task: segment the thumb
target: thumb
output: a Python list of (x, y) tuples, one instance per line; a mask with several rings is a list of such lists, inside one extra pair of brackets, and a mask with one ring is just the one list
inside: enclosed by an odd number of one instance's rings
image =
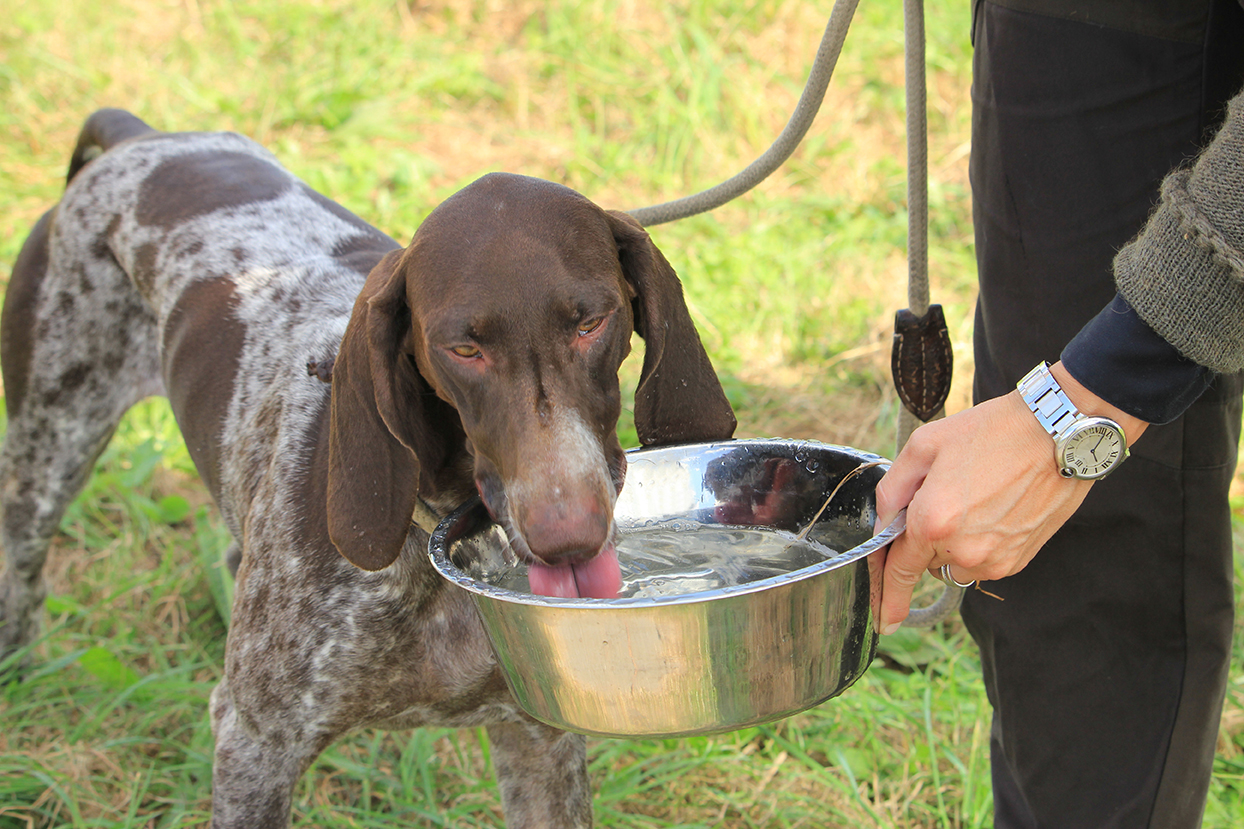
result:
[(932, 560), (928, 553), (919, 551), (928, 548), (915, 545), (908, 530), (891, 544), (885, 562), (879, 623), (880, 633), (888, 635), (894, 633), (908, 614), (915, 586), (927, 570)]

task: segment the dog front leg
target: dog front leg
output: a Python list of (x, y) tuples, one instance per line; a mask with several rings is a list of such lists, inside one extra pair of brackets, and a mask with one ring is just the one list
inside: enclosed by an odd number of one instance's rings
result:
[(286, 829), (290, 823), (293, 791), (296, 783), (319, 751), (299, 750), (300, 742), (296, 740), (263, 740), (243, 724), (234, 705), (226, 679), (214, 689), (211, 699), (211, 716), (215, 745), (212, 788), (212, 829)]
[(586, 741), (582, 736), (568, 733), (531, 721), (496, 723), (487, 727), (508, 829), (582, 829), (592, 826), (591, 792), (586, 763)]

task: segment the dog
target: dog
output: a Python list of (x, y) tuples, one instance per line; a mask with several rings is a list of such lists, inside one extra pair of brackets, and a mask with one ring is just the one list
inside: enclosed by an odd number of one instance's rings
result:
[(127, 408), (147, 395), (167, 395), (189, 452), (234, 539), (236, 590), (222, 679), (209, 701), (214, 742), (213, 827), (287, 827), (294, 785), (317, 755), (343, 733), (362, 727), (486, 726), (508, 827), (583, 827), (592, 822), (584, 740), (531, 719), (513, 702), (469, 598), (435, 573), (426, 554), (429, 527), (411, 522), (425, 508), (441, 515), (477, 492), (531, 568), (533, 590), (554, 595), (612, 596), (619, 579), (612, 508), (625, 476), (625, 457), (615, 433), (622, 404), (617, 373), (636, 331), (646, 341), (634, 417), (643, 445), (729, 439), (736, 421), (690, 318), (676, 274), (640, 225), (558, 184), (511, 174), (487, 174), (434, 208), (405, 248), (288, 173), (264, 148), (234, 133), (163, 133), (121, 110), (100, 110), (86, 121), (71, 160), (65, 194), (32, 230), (15, 263), (0, 324), (8, 429), (0, 456), (1, 538), (7, 563), (0, 581), (0, 659), (36, 640), (45, 592), (40, 574), (51, 537)]

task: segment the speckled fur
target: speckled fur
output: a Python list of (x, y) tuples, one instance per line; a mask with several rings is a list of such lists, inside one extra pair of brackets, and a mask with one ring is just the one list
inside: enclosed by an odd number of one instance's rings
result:
[[(348, 561), (329, 540), (326, 501), (329, 435), (333, 390), (352, 382), (342, 342), (366, 277), (398, 244), (293, 178), (266, 150), (237, 134), (157, 133), (127, 114), (112, 111), (94, 115), (77, 150), (64, 198), (33, 230), (15, 266), (1, 329), (9, 424), (0, 460), (5, 570), (0, 579), (0, 659), (35, 640), (44, 593), (41, 571), (50, 537), (127, 408), (146, 395), (167, 394), (198, 468), (236, 541), (231, 559), (240, 563), (224, 675), (210, 702), (216, 752), (213, 780), (213, 827), (284, 827), (289, 822), (291, 791), (316, 755), (339, 736), (358, 727), (487, 726), (509, 827), (589, 827), (592, 818), (583, 739), (532, 721), (513, 704), (472, 606), (432, 571), (425, 554), (427, 535), (399, 515), (406, 541), (370, 572)], [(573, 435), (574, 462), (556, 456), (556, 443), (544, 442), (543, 472), (511, 473), (490, 487), (538, 499), (538, 475), (587, 478), (612, 501), (621, 480), (621, 451), (601, 443), (612, 422), (587, 426), (558, 409), (556, 435)], [(455, 422), (456, 440), (436, 468), (423, 467), (419, 495), (443, 511), (474, 492), (483, 466)], [(670, 416), (638, 419), (665, 442), (698, 436), (693, 403), (668, 401)], [(690, 386), (691, 401), (715, 390), (724, 409), (701, 438), (718, 439), (734, 425), (715, 378), (698, 378)], [(692, 377), (708, 366), (697, 339), (663, 364), (672, 376), (688, 352), (697, 360)], [(655, 380), (643, 388), (641, 407), (664, 412)], [(451, 389), (429, 380), (435, 394), (461, 411)], [(330, 365), (331, 377), (308, 375), (308, 361)], [(600, 421), (616, 420), (616, 403), (606, 401)], [(557, 365), (530, 357), (547, 378)], [(690, 328), (681, 318), (660, 329)], [(627, 343), (632, 319), (624, 307)], [(660, 319), (656, 304), (644, 316)]]

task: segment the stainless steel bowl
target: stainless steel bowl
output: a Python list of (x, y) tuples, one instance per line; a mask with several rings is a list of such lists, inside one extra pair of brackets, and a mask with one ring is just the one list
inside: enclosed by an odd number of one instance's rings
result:
[[(582, 599), (550, 598), (493, 586), (508, 571), (526, 566), (516, 562), (503, 530), (492, 522), (478, 501), (466, 504), (441, 522), (430, 543), (431, 560), (444, 577), (471, 593), (515, 698), (534, 718), (568, 730), (603, 736), (658, 737), (727, 731), (788, 716), (834, 697), (852, 684), (873, 660), (877, 639), (868, 555), (888, 543), (901, 529), (900, 522), (874, 537), (874, 490), (885, 469), (874, 466), (847, 481), (807, 534), (810, 538), (840, 553), (813, 565), (744, 585), (654, 598)], [(614, 510), (622, 534), (659, 522), (675, 522), (683, 528), (722, 525), (799, 531), (812, 521), (835, 486), (860, 465), (882, 459), (850, 448), (784, 440), (742, 440), (629, 451), (626, 483)]]

